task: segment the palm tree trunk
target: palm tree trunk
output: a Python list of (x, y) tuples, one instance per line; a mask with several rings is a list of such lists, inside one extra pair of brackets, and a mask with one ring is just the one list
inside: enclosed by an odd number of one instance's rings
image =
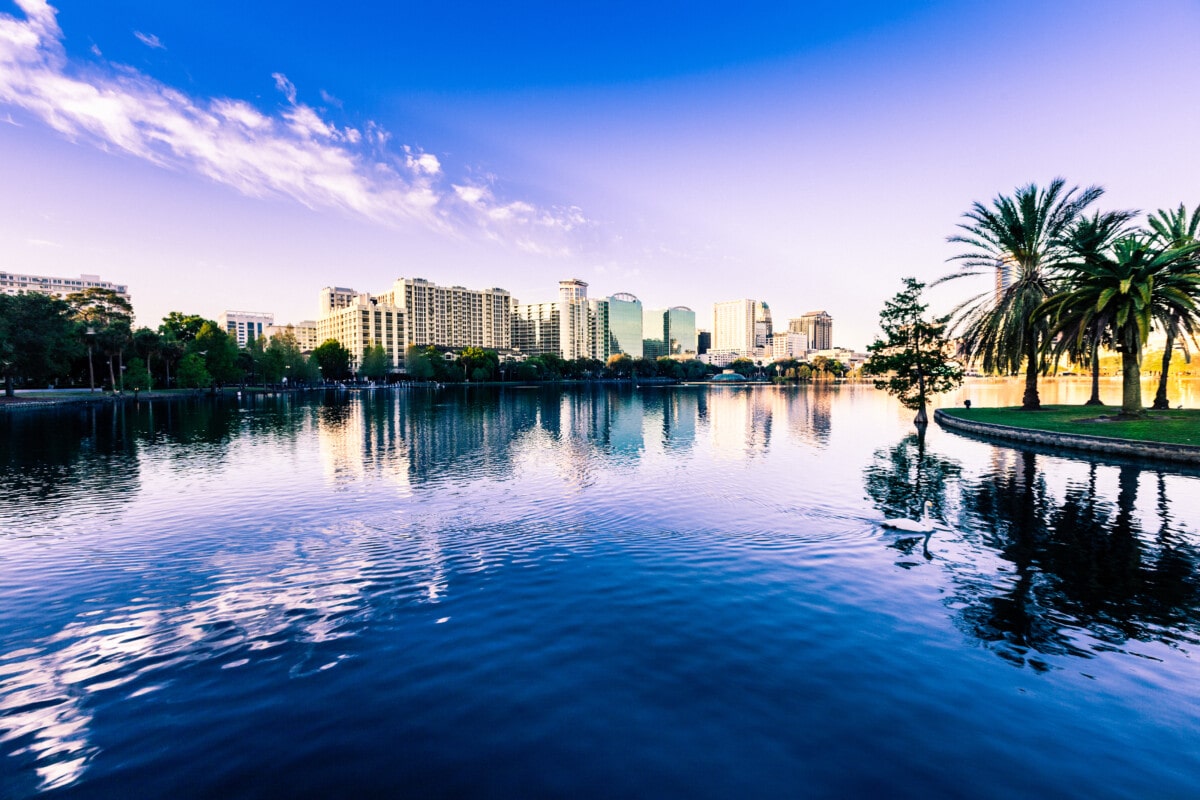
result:
[(1137, 417), (1144, 416), (1146, 412), (1142, 404), (1140, 358), (1140, 348), (1126, 345), (1122, 350), (1123, 396), (1120, 417)]
[(1172, 316), (1167, 328), (1165, 349), (1163, 355), (1159, 383), (1152, 408), (1162, 410), (1169, 409), (1170, 405), (1167, 396), (1167, 387), (1174, 340), (1177, 332), (1177, 316)]
[(1037, 387), (1039, 367), (1038, 358), (1037, 335), (1033, 334), (1029, 339), (1026, 356), (1027, 360), (1025, 388), (1022, 403), (1022, 410), (1040, 410), (1040, 401)]
[(117, 390), (117, 384), (114, 372), (113, 360), (114, 356), (110, 354), (108, 358), (108, 365), (110, 376), (110, 383), (111, 391), (115, 393)]
[(1092, 389), (1091, 396), (1085, 405), (1092, 406), (1100, 406), (1104, 405), (1099, 396), (1099, 380), (1100, 374), (1099, 357), (1100, 335), (1101, 331), (1099, 322), (1097, 322), (1093, 340), (1091, 347), (1091, 355)]

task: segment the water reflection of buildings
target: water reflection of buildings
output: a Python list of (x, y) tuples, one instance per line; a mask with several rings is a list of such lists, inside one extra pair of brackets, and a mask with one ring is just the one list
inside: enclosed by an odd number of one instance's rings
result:
[[(220, 554), (210, 563), (215, 573), (181, 605), (137, 595), (124, 607), (84, 614), (54, 634), (18, 650), (0, 655), (0, 742), (22, 742), (20, 751), (7, 756), (27, 761), (40, 782), (37, 791), (67, 786), (78, 780), (97, 751), (90, 738), (96, 695), (129, 689), (122, 703), (160, 689), (158, 675), (186, 664), (217, 660), (226, 668), (242, 666), (286, 643), (315, 645), (354, 635), (364, 609), (373, 566), (361, 546), (373, 533), (364, 529), (340, 533), (335, 545), (324, 533), (306, 540), (281, 542), (267, 552)], [(414, 601), (437, 600), (438, 571), (416, 553), (410, 566)], [(330, 667), (341, 657), (327, 650), (312, 664), (313, 652), (306, 649), (290, 667), (293, 674)]]

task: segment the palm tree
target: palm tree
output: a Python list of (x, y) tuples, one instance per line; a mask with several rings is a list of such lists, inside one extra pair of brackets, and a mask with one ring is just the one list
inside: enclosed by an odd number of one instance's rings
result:
[[(1152, 238), (1160, 245), (1172, 247), (1181, 247), (1200, 240), (1200, 204), (1189, 218), (1185, 206), (1181, 203), (1178, 209), (1171, 211), (1160, 210), (1148, 218)], [(1179, 320), (1172, 315), (1162, 321), (1166, 334), (1166, 340), (1161, 367), (1159, 384), (1152, 407), (1156, 409), (1166, 409), (1170, 407), (1167, 395), (1168, 376), (1174, 343), (1179, 331)], [(1186, 340), (1181, 340), (1181, 346), (1184, 351), (1185, 360), (1191, 361)]]
[(1196, 262), (1200, 241), (1181, 248), (1162, 247), (1148, 237), (1129, 235), (1114, 242), (1109, 253), (1092, 263), (1080, 262), (1075, 265), (1073, 284), (1043, 304), (1037, 313), (1049, 315), (1052, 321), (1050, 335), (1073, 332), (1079, 338), (1097, 326), (1108, 328), (1122, 357), (1123, 386), (1121, 417), (1144, 416), (1140, 379), (1142, 352), (1153, 322), (1166, 314), (1174, 315), (1189, 333), (1200, 321), (1200, 307), (1195, 299), (1200, 290), (1200, 274)]
[[(1136, 215), (1135, 211), (1094, 212), (1091, 216), (1082, 216), (1071, 226), (1067, 239), (1067, 245), (1078, 261), (1088, 264), (1097, 264), (1116, 240), (1131, 233), (1128, 223)], [(1111, 344), (1104, 321), (1097, 317), (1089, 330), (1064, 331), (1065, 335), (1058, 337), (1053, 346), (1049, 340), (1045, 344), (1052, 349), (1055, 360), (1065, 352), (1077, 363), (1086, 354), (1090, 361), (1092, 384), (1091, 396), (1085, 405), (1103, 405), (1099, 395), (1099, 350), (1102, 344)], [(1069, 287), (1074, 282), (1072, 274), (1075, 267), (1073, 263), (1065, 266), (1068, 271), (1064, 279)]]
[(1025, 365), (1025, 390), (1021, 408), (1034, 411), (1040, 407), (1037, 385), (1038, 375), (1047, 366), (1043, 344), (1049, 329), (1049, 319), (1040, 308), (1056, 291), (1063, 266), (1071, 261), (1073, 254), (1068, 244), (1071, 227), (1084, 209), (1104, 193), (1099, 186), (1066, 189), (1064, 179), (1056, 178), (1043, 191), (1034, 184), (1016, 188), (1013, 197), (997, 196), (990, 207), (976, 201), (963, 216), (969, 221), (958, 224), (964, 232), (947, 238), (949, 242), (967, 245), (969, 249), (949, 260), (961, 262), (961, 269), (938, 282), (985, 274), (997, 276), (995, 291), (986, 291), (960, 304), (951, 314), (968, 358), (981, 361), (984, 370), (1015, 374)]

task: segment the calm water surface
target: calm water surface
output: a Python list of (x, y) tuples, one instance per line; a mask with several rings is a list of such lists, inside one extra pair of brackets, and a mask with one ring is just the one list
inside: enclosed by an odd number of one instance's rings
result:
[[(868, 388), (730, 389), (454, 390), (326, 397), (157, 402), (119, 410), (81, 408), (0, 414), (0, 797), (277, 797), (381, 795), (436, 797), (727, 797), (968, 796), (1195, 797), (1200, 791), (1200, 481), (1195, 473), (994, 446), (931, 428), (922, 442), (895, 401)], [(928, 541), (885, 531), (882, 518), (916, 514), (927, 499), (947, 525)], [(990, 402), (1013, 388), (977, 383), (947, 401)], [(1086, 398), (1086, 382), (1050, 383), (1046, 400)]]

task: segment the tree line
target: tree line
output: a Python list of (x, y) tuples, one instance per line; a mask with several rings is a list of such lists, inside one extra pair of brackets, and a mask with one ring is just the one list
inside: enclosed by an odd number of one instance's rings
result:
[(6, 394), (12, 396), (15, 386), (46, 387), (54, 384), (121, 392), (163, 388), (197, 389), (233, 385), (313, 385), (321, 380), (348, 377), (350, 356), (334, 341), (305, 356), (290, 329), (269, 339), (255, 338), (242, 348), (218, 323), (198, 315), (170, 312), (157, 328), (141, 327), (134, 329), (132, 307), (124, 297), (112, 290), (92, 287), (61, 299), (37, 292), (0, 297), (0, 367), (3, 371)]

